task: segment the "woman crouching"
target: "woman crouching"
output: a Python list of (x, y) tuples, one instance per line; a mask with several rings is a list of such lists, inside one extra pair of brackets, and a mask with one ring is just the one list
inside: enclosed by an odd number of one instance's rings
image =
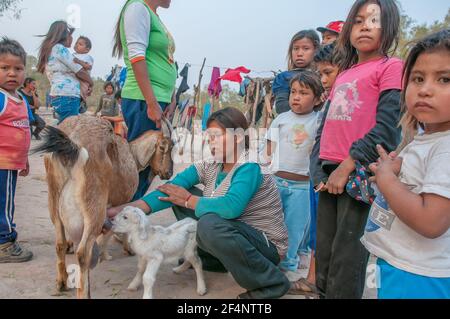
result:
[[(108, 217), (113, 218), (126, 206), (138, 207), (148, 214), (157, 212), (172, 207), (178, 220), (190, 217), (198, 220), (197, 240), (199, 248), (198, 252), (205, 270), (216, 271), (229, 271), (239, 285), (248, 291), (238, 296), (244, 299), (280, 298), (290, 289), (290, 283), (278, 266), (287, 249), (288, 235), (284, 220), (281, 200), (275, 183), (272, 176), (263, 173), (258, 163), (249, 162), (249, 141), (244, 132), (248, 129), (246, 118), (240, 111), (234, 108), (227, 108), (212, 114), (207, 123), (208, 129), (208, 138), (214, 161), (197, 163), (180, 173), (170, 182), (135, 202), (108, 210)], [(193, 186), (202, 183), (205, 187), (203, 193)]]

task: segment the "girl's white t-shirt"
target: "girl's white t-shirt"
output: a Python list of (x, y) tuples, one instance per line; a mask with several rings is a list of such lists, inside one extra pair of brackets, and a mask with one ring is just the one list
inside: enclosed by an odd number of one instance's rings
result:
[(300, 115), (290, 111), (281, 114), (273, 121), (271, 126), (267, 133), (266, 139), (276, 143), (276, 148), (273, 154), (271, 166), (272, 173), (283, 171), (300, 175), (309, 176), (310, 156), (313, 148), (318, 127), (318, 113), (314, 112), (306, 115)]
[[(361, 241), (369, 252), (382, 259), (397, 268), (414, 274), (436, 278), (450, 278), (450, 229), (443, 235), (436, 239), (429, 239), (419, 234), (402, 222), (389, 207), (383, 196), (379, 195), (372, 206), (364, 235)], [(411, 191), (417, 194), (435, 194), (450, 199), (450, 131), (445, 132), (418, 136), (399, 155), (404, 159), (399, 177), (401, 182), (408, 186)]]

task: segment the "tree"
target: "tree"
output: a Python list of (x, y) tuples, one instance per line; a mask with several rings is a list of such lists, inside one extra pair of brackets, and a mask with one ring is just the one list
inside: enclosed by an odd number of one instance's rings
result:
[(10, 12), (14, 15), (12, 16), (17, 19), (20, 18), (21, 9), (19, 9), (18, 4), (23, 0), (0, 0), (0, 17), (3, 17), (6, 12)]
[(450, 28), (450, 9), (449, 9), (446, 16), (442, 22), (436, 21), (429, 25), (426, 23), (418, 24), (412, 19), (408, 15), (403, 15), (401, 20), (400, 41), (399, 46), (395, 54), (405, 59), (409, 50), (409, 44), (430, 34), (446, 28)]

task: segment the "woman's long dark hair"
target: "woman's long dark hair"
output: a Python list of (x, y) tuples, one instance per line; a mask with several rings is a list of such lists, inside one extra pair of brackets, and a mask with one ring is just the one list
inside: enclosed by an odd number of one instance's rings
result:
[(112, 56), (114, 57), (121, 58), (123, 55), (122, 39), (121, 35), (121, 31), (120, 29), (122, 16), (127, 3), (125, 3), (119, 15), (119, 16), (118, 20), (116, 24), (114, 37), (113, 42), (113, 47)]
[(64, 21), (56, 21), (51, 25), (49, 30), (47, 34), (42, 37), (46, 37), (45, 38), (40, 47), (39, 57), (37, 67), (38, 72), (43, 73), (45, 72), (45, 68), (51, 53), (53, 47), (57, 44), (64, 44), (67, 40), (70, 35), (72, 35), (75, 29), (71, 27)]
[(381, 27), (382, 31), (381, 36), (381, 40), (380, 53), (386, 56), (392, 53), (397, 49), (399, 40), (400, 20), (400, 15), (398, 7), (395, 0), (357, 0), (352, 7), (346, 21), (341, 34), (338, 40), (337, 49), (339, 56), (339, 67), (341, 71), (347, 70), (358, 62), (358, 54), (351, 42), (351, 35), (355, 20), (360, 9), (365, 5), (369, 3), (378, 4), (381, 9)]

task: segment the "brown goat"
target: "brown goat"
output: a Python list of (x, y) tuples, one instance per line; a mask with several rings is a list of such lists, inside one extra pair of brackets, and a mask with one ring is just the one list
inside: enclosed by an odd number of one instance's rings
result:
[(150, 166), (154, 175), (158, 175), (163, 179), (169, 179), (172, 174), (173, 163), (171, 158), (172, 142), (170, 137), (171, 131), (168, 122), (163, 121), (163, 131), (150, 131), (128, 144), (124, 139), (114, 134), (112, 126), (107, 121), (91, 116), (83, 115), (66, 119), (58, 128), (46, 127), (45, 142), (34, 151), (49, 153), (44, 160), (47, 174), (50, 217), (56, 230), (57, 276), (57, 291), (67, 290), (67, 274), (65, 260), (67, 245), (66, 233), (75, 246), (80, 273), (77, 289), (77, 298), (90, 298), (89, 269), (95, 267), (100, 254), (99, 246), (106, 245), (108, 236), (101, 235), (107, 208), (124, 204), (131, 200), (138, 186), (138, 172)]

